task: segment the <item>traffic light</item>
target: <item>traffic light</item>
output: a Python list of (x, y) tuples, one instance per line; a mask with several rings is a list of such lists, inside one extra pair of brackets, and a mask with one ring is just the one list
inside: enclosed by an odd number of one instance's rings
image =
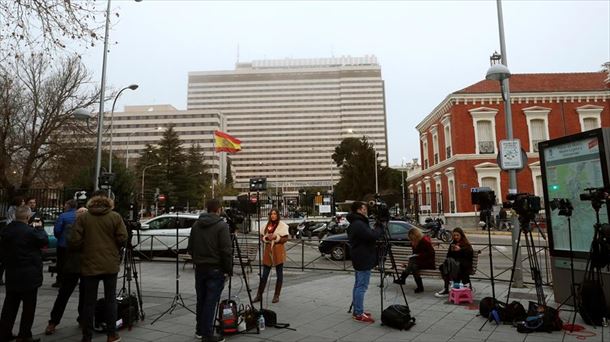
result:
[(251, 178), (250, 181), (250, 191), (263, 191), (267, 189), (267, 183), (266, 178), (262, 177), (258, 177), (260, 178)]

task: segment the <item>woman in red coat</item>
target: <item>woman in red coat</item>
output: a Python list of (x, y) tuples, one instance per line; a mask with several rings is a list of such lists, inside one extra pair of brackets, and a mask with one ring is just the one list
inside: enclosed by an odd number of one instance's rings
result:
[(423, 236), (422, 232), (417, 228), (412, 228), (408, 233), (408, 235), (413, 251), (412, 255), (405, 270), (404, 270), (399, 278), (394, 281), (395, 283), (404, 285), (407, 277), (412, 273), (417, 286), (414, 292), (419, 293), (424, 291), (422, 279), (419, 274), (419, 270), (426, 269), (435, 269), (435, 251), (431, 243), (429, 236)]
[(258, 290), (253, 302), (261, 301), (272, 266), (276, 267), (276, 282), (274, 295), (272, 300), (273, 304), (279, 302), (279, 298), (281, 291), (283, 279), (283, 264), (286, 260), (286, 252), (284, 244), (287, 242), (289, 235), (288, 225), (280, 220), (280, 216), (277, 209), (272, 209), (269, 214), (269, 219), (267, 225), (260, 230), (261, 239), (264, 244), (263, 257), (263, 272), (261, 276)]

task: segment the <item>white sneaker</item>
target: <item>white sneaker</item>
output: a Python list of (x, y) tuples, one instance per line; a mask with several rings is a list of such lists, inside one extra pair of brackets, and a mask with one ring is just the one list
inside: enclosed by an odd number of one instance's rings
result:
[(440, 291), (434, 294), (436, 298), (442, 298), (447, 296), (449, 292), (448, 291), (443, 289), (443, 290)]
[(195, 338), (200, 339), (201, 340), (203, 336), (198, 334), (199, 333), (195, 333)]

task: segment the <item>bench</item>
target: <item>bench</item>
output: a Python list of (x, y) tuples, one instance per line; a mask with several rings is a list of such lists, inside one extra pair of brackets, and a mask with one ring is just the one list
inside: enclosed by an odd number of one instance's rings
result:
[[(258, 253), (258, 241), (253, 241), (243, 240), (240, 242), (238, 241), (241, 253), (242, 260), (243, 264), (249, 268), (252, 273), (252, 262), (256, 260)], [(187, 263), (192, 261), (192, 256), (187, 253), (179, 253), (179, 259), (184, 262), (183, 269), (185, 268)], [(240, 267), (238, 262), (240, 262), (237, 251), (234, 247), (233, 254), (233, 260), (234, 266)]]
[[(441, 277), (439, 266), (444, 262), (446, 258), (448, 245), (437, 243), (432, 245), (434, 245), (435, 253), (435, 270), (427, 269), (419, 271), (421, 276), (434, 276)], [(412, 249), (410, 246), (398, 245), (392, 245), (392, 253), (394, 257), (399, 274), (396, 276), (399, 276), (406, 267), (405, 267), (408, 262), (409, 258), (412, 254)], [(476, 273), (480, 251), (473, 251), (473, 264), (472, 271), (470, 275), (474, 275)], [(394, 272), (389, 255), (384, 264), (385, 272), (389, 274)]]

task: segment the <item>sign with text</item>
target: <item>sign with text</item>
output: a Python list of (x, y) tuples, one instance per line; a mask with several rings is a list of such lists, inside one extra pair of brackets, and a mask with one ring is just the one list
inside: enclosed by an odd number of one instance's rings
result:
[(516, 139), (511, 140), (500, 140), (500, 168), (503, 170), (516, 170), (524, 168), (521, 152), (520, 140)]
[(331, 213), (331, 206), (329, 205), (319, 205), (319, 213)]

